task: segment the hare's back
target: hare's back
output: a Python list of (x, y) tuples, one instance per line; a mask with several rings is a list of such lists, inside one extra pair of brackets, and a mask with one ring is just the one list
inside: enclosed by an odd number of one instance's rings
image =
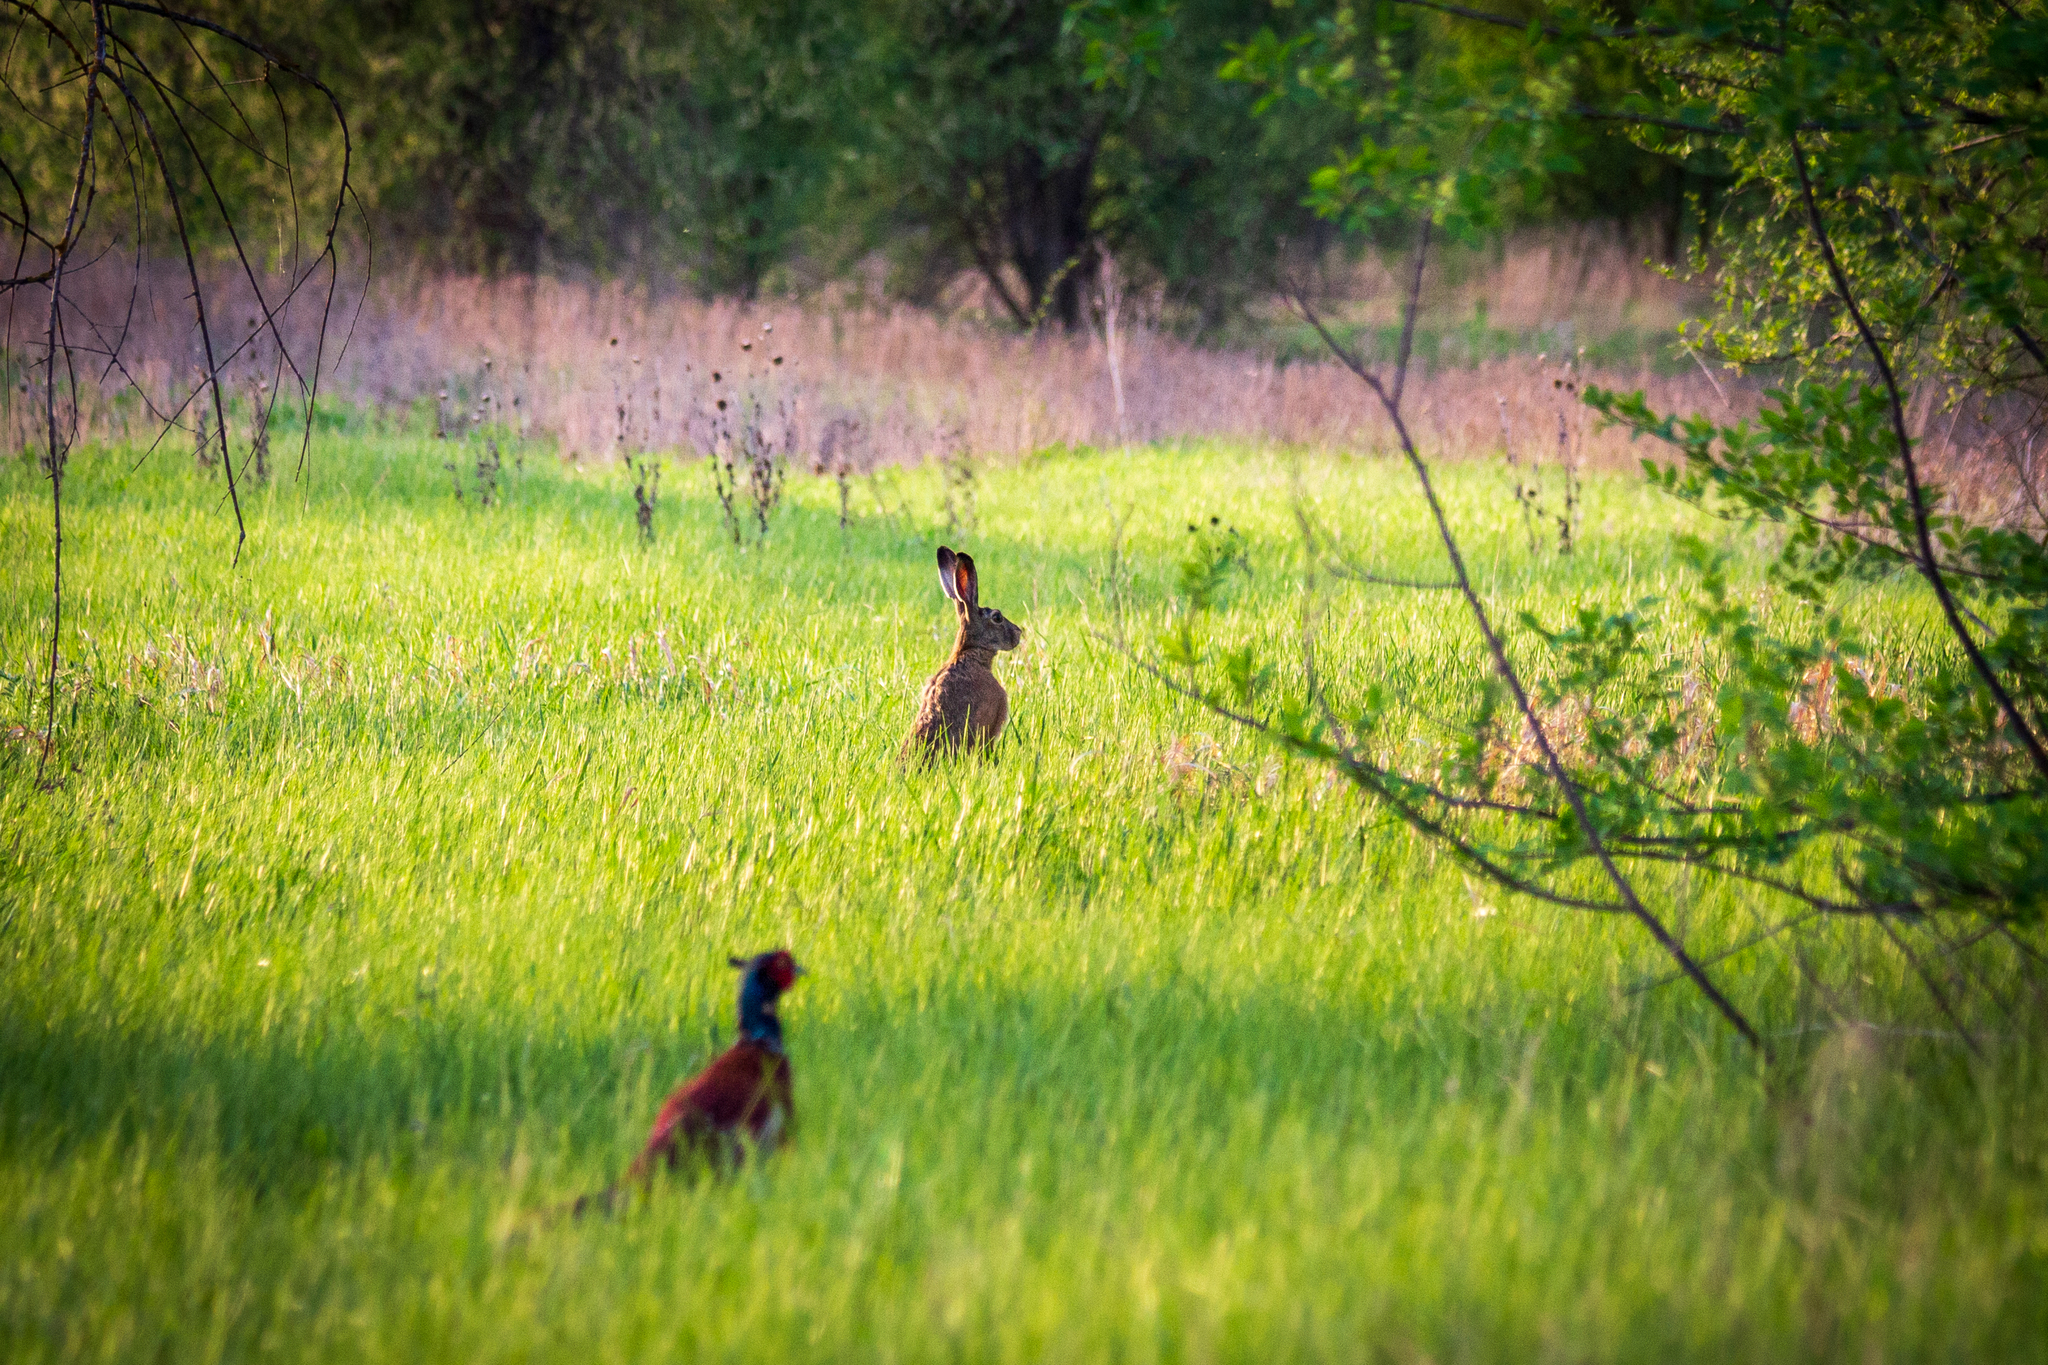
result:
[(996, 739), (1006, 723), (1008, 710), (1007, 693), (991, 670), (968, 661), (954, 661), (933, 677), (921, 702), (914, 733), (923, 736), (943, 732), (954, 742), (980, 743)]

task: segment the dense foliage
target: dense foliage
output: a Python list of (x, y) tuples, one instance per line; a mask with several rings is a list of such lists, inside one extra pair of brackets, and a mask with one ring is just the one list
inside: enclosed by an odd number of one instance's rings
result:
[[(1469, 585), (1448, 524), (1445, 551), (1493, 657), (1455, 742), (1421, 767), (1399, 745), (1415, 700), (1383, 687), (1341, 712), (1326, 688), (1279, 707), (1256, 702), (1255, 661), (1235, 656), (1208, 697), (1217, 705), (1252, 708), (1292, 746), (1338, 765), (1376, 796), (1508, 886), (1568, 904), (1641, 913), (1627, 869), (1667, 862), (1746, 881), (1816, 912), (1869, 916), (1911, 956), (1902, 928), (1940, 952), (1959, 938), (2039, 922), (2048, 898), (2048, 551), (2032, 453), (2042, 440), (2048, 284), (2048, 17), (2041, 5), (1891, 2), (1782, 5), (1727, 0), (1641, 6), (1626, 19), (1566, 5), (1502, 16), (1419, 2), (1406, 8), (1338, 9), (1286, 35), (1268, 31), (1242, 49), (1231, 73), (1263, 85), (1268, 103), (1307, 97), (1349, 109), (1359, 132), (1312, 184), (1321, 211), (1355, 227), (1395, 222), (1469, 237), (1497, 225), (1503, 205), (1538, 195), (1544, 174), (1571, 170), (1589, 124), (1623, 126), (1649, 150), (1707, 163), (1730, 177), (1715, 262), (1721, 309), (1693, 332), (1695, 343), (1742, 367), (1767, 367), (1776, 386), (1754, 422), (1657, 414), (1638, 396), (1589, 389), (1588, 403), (1677, 452), (1649, 473), (1668, 493), (1777, 536), (1774, 584), (1799, 607), (1787, 614), (1731, 591), (1711, 552), (1693, 547), (1694, 578), (1679, 598), (1526, 626), (1543, 644), (1537, 663), (1514, 664)], [(1985, 448), (2019, 453), (1989, 499), (1946, 493), (1935, 467), (1943, 442), (1921, 435), (1968, 416)], [(1421, 23), (1473, 23), (1494, 35), (1467, 62), (1404, 69), (1395, 58), (1419, 11)], [(1844, 593), (1894, 581), (1915, 585), (1930, 615), (1922, 628), (1911, 592), (1877, 634), (1843, 623)], [(1652, 648), (1646, 624), (1677, 612), (1701, 642), (1688, 654)], [(1597, 71), (1620, 64), (1637, 75), (1625, 96), (1599, 105)], [(1360, 372), (1398, 417), (1400, 382)], [(1916, 423), (1909, 411), (1916, 386), (1942, 423)], [(1200, 654), (1183, 632), (1168, 657), (1191, 664)]]
[[(1732, 788), (1743, 810), (1719, 837), (1748, 862), (1782, 862), (1815, 839), (1843, 843), (1835, 872), (1860, 907), (1913, 912), (1956, 908), (2033, 921), (2048, 907), (2048, 556), (2038, 504), (2001, 519), (1943, 494), (1928, 466), (1939, 446), (1909, 430), (1905, 402), (1915, 377), (1946, 386), (1948, 403), (2001, 398), (1989, 411), (2023, 442), (2040, 432), (2048, 325), (2048, 12), (2041, 7), (1881, 2), (1792, 10), (1736, 6), (1707, 17), (1680, 10), (1643, 17), (1675, 31), (1655, 39), (1662, 80), (1626, 112), (1644, 119), (1645, 139), (1686, 154), (1708, 145), (1736, 169), (1752, 201), (1743, 232), (1730, 235), (1720, 311), (1701, 339), (1740, 362), (1781, 361), (1786, 376), (1755, 428), (1653, 415), (1638, 399), (1594, 392), (1596, 406), (1679, 449), (1681, 462), (1658, 475), (1669, 491), (1731, 516), (1784, 526), (1778, 580), (1816, 608), (1813, 627), (1788, 640), (1763, 635), (1741, 605), (1715, 601), (1702, 621), (1733, 663), (1720, 703), (1755, 736)], [(1909, 679), (1883, 684), (1884, 657), (1822, 610), (1830, 585), (1900, 574), (1915, 576), (1939, 606), (1949, 637)], [(1825, 725), (1796, 723), (1826, 686), (1838, 700)]]

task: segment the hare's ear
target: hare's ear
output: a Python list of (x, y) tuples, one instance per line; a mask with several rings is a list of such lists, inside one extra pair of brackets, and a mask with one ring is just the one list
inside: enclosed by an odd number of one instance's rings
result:
[(957, 599), (970, 610), (978, 609), (978, 573), (970, 555), (962, 553), (956, 556), (955, 571), (958, 586)]
[(947, 598), (955, 601), (960, 600), (956, 577), (956, 555), (948, 548), (942, 545), (937, 552), (937, 565), (942, 591)]

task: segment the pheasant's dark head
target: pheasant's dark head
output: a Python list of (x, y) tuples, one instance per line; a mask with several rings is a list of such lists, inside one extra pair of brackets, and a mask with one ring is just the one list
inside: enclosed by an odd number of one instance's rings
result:
[(782, 1034), (775, 1004), (804, 972), (788, 951), (774, 950), (746, 958), (732, 957), (729, 964), (743, 972), (739, 994), (739, 1030), (741, 1038), (761, 1044), (776, 1052), (782, 1051)]

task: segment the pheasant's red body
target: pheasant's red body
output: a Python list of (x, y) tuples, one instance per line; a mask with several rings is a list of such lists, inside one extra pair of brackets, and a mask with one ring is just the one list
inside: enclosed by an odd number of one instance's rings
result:
[(673, 1168), (692, 1151), (713, 1158), (738, 1157), (742, 1137), (767, 1150), (788, 1137), (794, 1119), (791, 1069), (788, 1058), (748, 1039), (734, 1045), (669, 1097), (657, 1117), (648, 1141), (630, 1173), (641, 1180), (652, 1175), (658, 1164)]

